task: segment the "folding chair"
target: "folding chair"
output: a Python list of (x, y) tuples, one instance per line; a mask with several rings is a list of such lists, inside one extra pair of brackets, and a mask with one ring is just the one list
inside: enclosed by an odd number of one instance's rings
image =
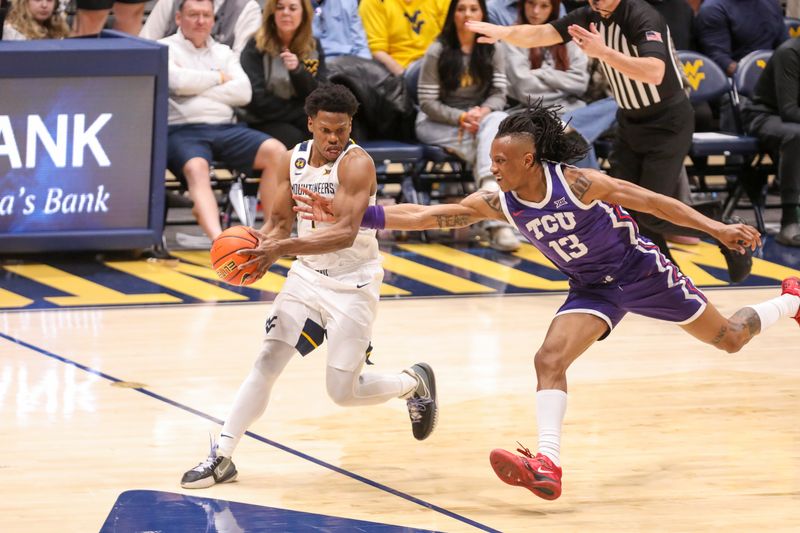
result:
[[(733, 79), (733, 86), (737, 96), (737, 107), (742, 107), (738, 97), (752, 98), (758, 81), (772, 54), (772, 50), (765, 49), (754, 51), (748, 54), (739, 61), (738, 67)], [(759, 192), (758, 205), (753, 208), (776, 207), (766, 205), (767, 181), (771, 174), (777, 175), (777, 153), (770, 153), (761, 146), (753, 164)], [(734, 191), (734, 197), (733, 202), (738, 202), (745, 191), (741, 187)], [(766, 163), (765, 158), (768, 154), (771, 160), (770, 164)], [(743, 129), (742, 122), (738, 122), (739, 127)], [(799, 20), (795, 19), (800, 24)]]
[(784, 17), (784, 24), (786, 27), (790, 38), (795, 38), (800, 36), (800, 19), (795, 18), (791, 17)]
[[(419, 203), (418, 193), (415, 188), (415, 177), (418, 166), (423, 157), (423, 149), (421, 145), (389, 140), (369, 140), (358, 144), (375, 160), (377, 178), (379, 185), (396, 183), (401, 185), (402, 194), (405, 200), (412, 203)], [(393, 171), (392, 165), (400, 166), (401, 172)]]
[[(717, 132), (696, 132), (693, 136), (692, 144), (689, 153), (691, 164), (686, 167), (688, 175), (696, 179), (698, 192), (727, 192), (728, 196), (723, 207), (723, 216), (730, 215), (742, 193), (746, 191), (750, 198), (754, 209), (758, 229), (764, 232), (763, 212), (759, 203), (760, 191), (755, 185), (753, 165), (759, 153), (759, 144), (756, 138), (739, 133)], [(694, 103), (719, 100), (723, 95), (730, 95), (734, 115), (738, 114), (737, 96), (731, 82), (719, 66), (706, 56), (693, 51), (679, 51), (678, 55), (689, 83), (689, 98)], [(733, 181), (726, 179), (725, 185), (721, 188), (710, 187), (706, 180), (707, 176), (731, 176), (736, 176)], [(711, 164), (708, 158), (714, 156), (724, 157), (724, 164)], [(737, 197), (737, 191), (741, 191)]]

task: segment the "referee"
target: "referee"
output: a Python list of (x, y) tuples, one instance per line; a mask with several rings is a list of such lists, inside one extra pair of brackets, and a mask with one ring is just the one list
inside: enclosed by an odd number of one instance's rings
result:
[[(478, 41), (491, 43), (501, 40), (520, 47), (544, 47), (572, 40), (590, 57), (598, 59), (608, 80), (619, 108), (617, 112), (618, 130), (611, 156), (612, 172), (614, 176), (637, 184), (650, 190), (675, 198), (679, 197), (679, 175), (691, 144), (694, 125), (694, 111), (685, 92), (668, 27), (662, 16), (644, 0), (591, 0), (588, 6), (579, 8), (548, 24), (534, 25), (498, 26), (482, 22), (467, 21), (468, 29), (483, 36)], [(663, 236), (664, 233), (693, 234), (648, 214), (636, 213), (643, 234), (656, 243), (667, 258), (672, 258)], [(731, 280), (740, 281), (749, 275), (751, 259), (720, 245), (727, 262)]]

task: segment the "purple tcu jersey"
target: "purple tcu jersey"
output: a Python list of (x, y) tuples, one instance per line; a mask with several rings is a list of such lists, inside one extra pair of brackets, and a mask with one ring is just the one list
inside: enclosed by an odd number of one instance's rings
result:
[[(563, 174), (561, 164), (543, 160), (547, 190), (544, 199), (538, 203), (522, 200), (512, 191), (500, 194), (501, 203), (506, 216), (536, 248), (540, 250), (554, 265), (571, 279), (585, 285), (614, 282), (619, 270), (640, 243), (637, 226), (631, 216), (619, 206), (602, 202), (597, 200), (587, 205), (578, 200), (567, 184)], [(648, 240), (642, 243), (653, 246)]]

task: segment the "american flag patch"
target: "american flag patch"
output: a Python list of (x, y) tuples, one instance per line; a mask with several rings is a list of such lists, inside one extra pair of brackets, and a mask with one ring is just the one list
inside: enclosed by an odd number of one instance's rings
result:
[(662, 37), (660, 32), (652, 31), (647, 31), (645, 34), (646, 41), (650, 41), (663, 42)]

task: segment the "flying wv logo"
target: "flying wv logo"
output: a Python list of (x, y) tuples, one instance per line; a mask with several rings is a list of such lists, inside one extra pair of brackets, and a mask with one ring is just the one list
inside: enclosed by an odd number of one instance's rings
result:
[(701, 69), (704, 63), (702, 59), (698, 59), (692, 62), (688, 61), (683, 64), (684, 72), (693, 90), (698, 90), (701, 80), (705, 79), (705, 73), (701, 71)]
[(271, 316), (266, 322), (265, 328), (266, 330), (266, 334), (270, 334), (269, 333), (274, 326), (275, 328), (275, 323), (277, 320), (277, 316)]
[(426, 21), (420, 20), (421, 10), (416, 10), (412, 15), (407, 14), (409, 13), (404, 13), (405, 18), (410, 22), (412, 30), (419, 35), (422, 27)]

